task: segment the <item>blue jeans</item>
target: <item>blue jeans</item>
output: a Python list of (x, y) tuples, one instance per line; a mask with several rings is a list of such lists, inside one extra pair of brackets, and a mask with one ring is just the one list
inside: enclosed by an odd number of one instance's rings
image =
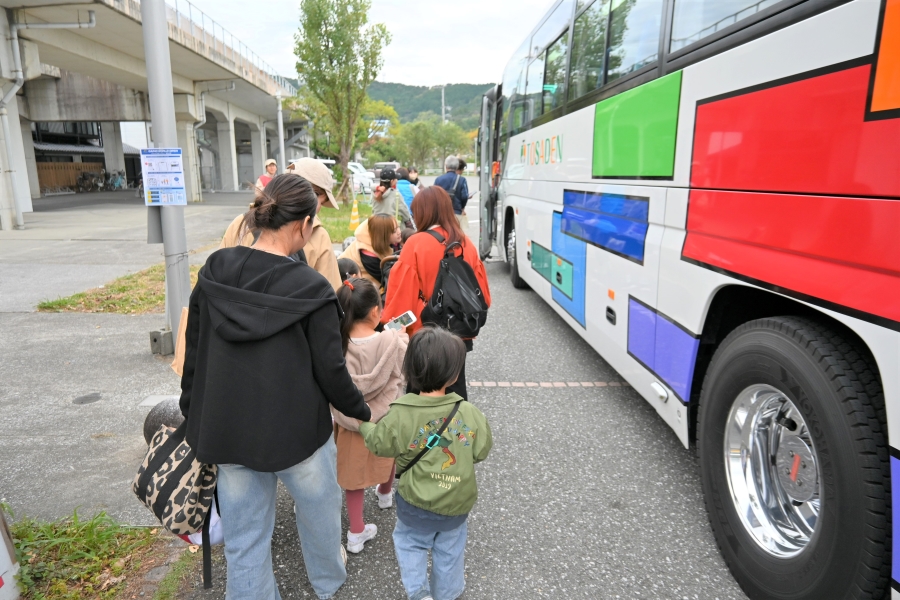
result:
[[(427, 532), (409, 527), (398, 519), (393, 534), (394, 545), (400, 568), (402, 581), (409, 600), (420, 600), (429, 596), (436, 600), (454, 600), (462, 594), (465, 588), (464, 559), (467, 534), (467, 522), (452, 530), (444, 532)], [(432, 569), (430, 583), (427, 570), (428, 554), (429, 549), (432, 553)]]
[(332, 437), (310, 458), (288, 469), (275, 473), (259, 472), (237, 464), (219, 465), (217, 490), (224, 535), (227, 572), (226, 600), (281, 600), (272, 568), (271, 541), (275, 523), (277, 480), (282, 481), (296, 504), (296, 521), (307, 575), (319, 599), (330, 599), (345, 581), (347, 576), (341, 553), (341, 522), (342, 496), (336, 478), (336, 448)]

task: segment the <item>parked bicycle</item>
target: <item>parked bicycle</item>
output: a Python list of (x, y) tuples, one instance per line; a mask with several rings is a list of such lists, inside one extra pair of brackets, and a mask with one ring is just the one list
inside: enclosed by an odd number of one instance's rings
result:
[(126, 180), (124, 171), (119, 170), (117, 171), (111, 171), (107, 173), (106, 182), (106, 189), (111, 190), (122, 190), (126, 189)]

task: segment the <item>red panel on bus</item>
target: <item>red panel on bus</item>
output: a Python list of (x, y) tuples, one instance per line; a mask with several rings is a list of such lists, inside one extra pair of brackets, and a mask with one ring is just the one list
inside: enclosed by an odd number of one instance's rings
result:
[(887, 197), (900, 197), (900, 119), (865, 121), (871, 65), (864, 65), (700, 104), (697, 108), (691, 179), (691, 187), (735, 190)]
[(683, 257), (782, 288), (894, 321), (900, 322), (900, 245), (897, 233), (900, 229), (900, 202), (893, 200), (691, 190), (687, 228), (688, 232), (683, 251)]

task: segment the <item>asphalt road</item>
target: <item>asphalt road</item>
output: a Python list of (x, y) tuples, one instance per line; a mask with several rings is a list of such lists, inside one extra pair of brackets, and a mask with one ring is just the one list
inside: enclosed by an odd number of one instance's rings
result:
[[(509, 387), (470, 387), (470, 399), (484, 411), (491, 424), (496, 444), (489, 458), (478, 467), (479, 500), (470, 516), (465, 599), (548, 598), (722, 600), (746, 598), (721, 560), (708, 523), (701, 492), (695, 450), (685, 449), (647, 403), (628, 386), (580, 387), (513, 387), (512, 383), (621, 382), (621, 377), (532, 292), (512, 289), (504, 263), (487, 264), (493, 301), (488, 322), (468, 359), (467, 372), (471, 383), (510, 383)], [(405, 599), (390, 536), (395, 520), (395, 510), (379, 510), (373, 490), (366, 496), (366, 520), (379, 526), (379, 534), (360, 555), (350, 555), (348, 580), (336, 599)], [(276, 575), (284, 598), (315, 598), (303, 571), (290, 498), (281, 490), (273, 546)], [(216, 588), (206, 593), (199, 586), (186, 597), (193, 599), (222, 598), (226, 579), (221, 550), (216, 554)]]

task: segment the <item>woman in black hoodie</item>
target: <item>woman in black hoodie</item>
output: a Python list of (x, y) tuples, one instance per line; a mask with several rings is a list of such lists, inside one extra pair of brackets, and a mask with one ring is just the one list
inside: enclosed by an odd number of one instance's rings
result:
[(201, 462), (218, 465), (218, 504), (224, 529), (228, 600), (277, 600), (279, 596), (272, 569), (271, 550), (277, 480), (281, 480), (295, 501), (298, 530), (308, 577), (319, 599), (330, 598), (346, 579), (340, 520), (341, 492), (336, 479), (336, 456), (329, 403), (348, 416), (368, 421), (371, 411), (352, 381), (344, 363), (339, 322), (340, 309), (331, 285), (321, 274), (290, 256), (300, 251), (311, 235), (318, 202), (310, 183), (294, 174), (276, 176), (258, 196), (245, 218), (248, 226), (261, 232), (255, 246), (226, 248), (213, 253), (202, 268), (190, 301), (180, 405), (187, 422), (187, 440)]

